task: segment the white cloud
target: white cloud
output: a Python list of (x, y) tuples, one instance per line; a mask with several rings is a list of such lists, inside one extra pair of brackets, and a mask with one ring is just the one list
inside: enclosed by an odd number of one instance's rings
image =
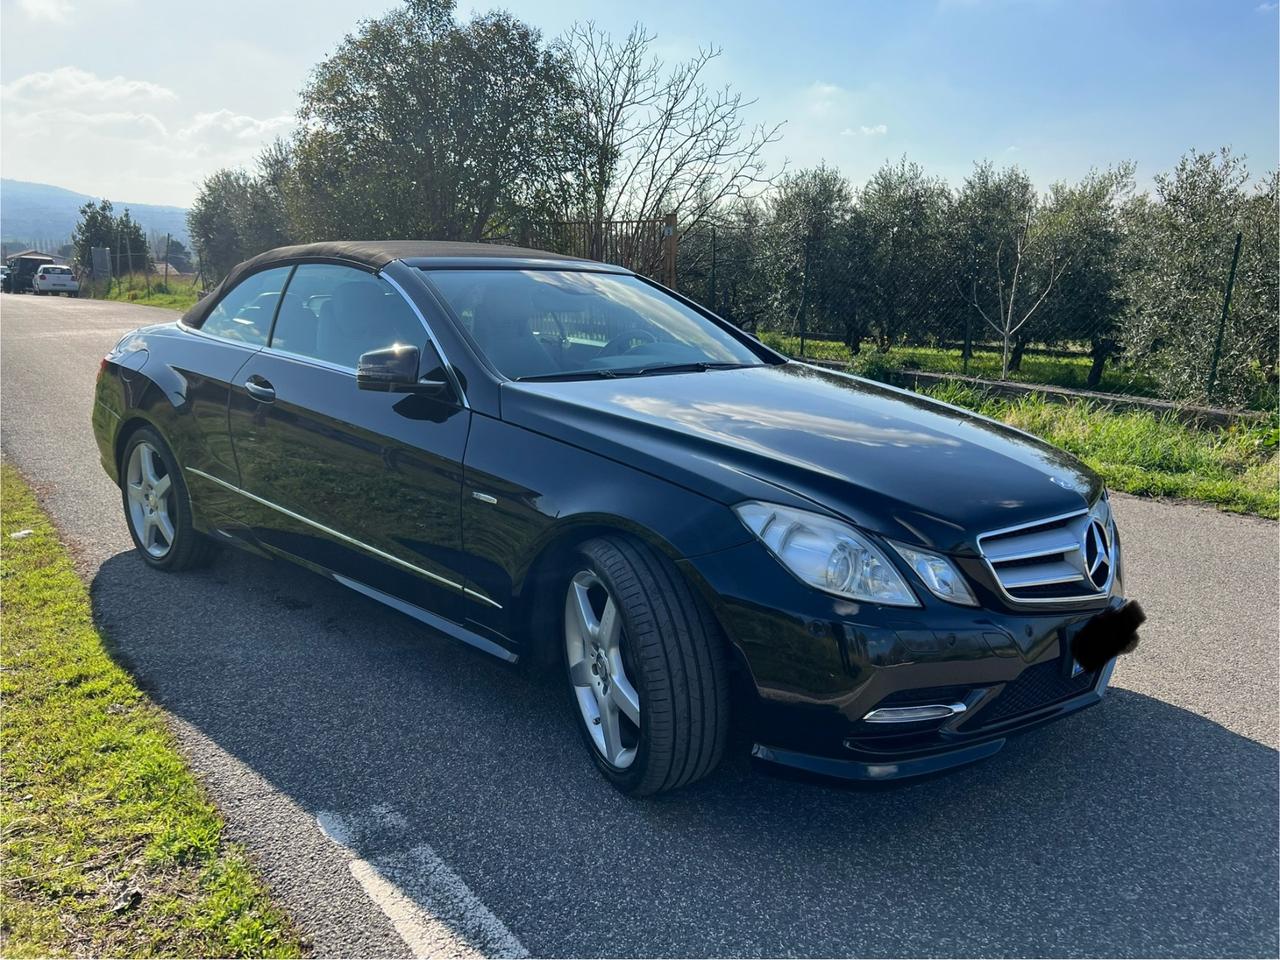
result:
[(177, 131), (177, 138), (204, 148), (216, 148), (222, 145), (237, 143), (250, 143), (258, 145), (286, 132), (293, 127), (295, 120), (290, 116), (279, 116), (260, 120), (246, 115), (237, 114), (226, 109), (213, 112), (197, 114), (191, 123)]
[(20, 5), (24, 14), (32, 20), (45, 20), (59, 23), (68, 21), (75, 9), (74, 5), (68, 0), (21, 0)]
[(168, 137), (167, 126), (153, 114), (144, 112), (112, 111), (85, 112), (65, 107), (35, 110), (23, 114), (23, 122), (37, 129), (53, 131), (59, 128), (73, 130), (80, 128), (92, 129), (104, 136), (134, 137), (141, 135), (151, 137)]
[(888, 131), (887, 124), (881, 123), (874, 125), (861, 125), (856, 128), (848, 127), (841, 131), (841, 136), (849, 137), (856, 136), (863, 136), (870, 137), (887, 135)]
[(847, 91), (835, 84), (820, 81), (812, 84), (804, 90), (804, 99), (807, 111), (811, 114), (817, 116), (827, 116), (843, 106), (847, 100)]
[(1273, 12), (1280, 8), (1280, 2), (1262, 2), (1255, 8), (1258, 13), (1265, 14)]
[(295, 123), (291, 116), (254, 117), (225, 108), (197, 113), (183, 104), (172, 90), (147, 80), (99, 76), (75, 67), (62, 67), (51, 71), (28, 74), (0, 87), (0, 139), (4, 144), (5, 176), (51, 183), (124, 200), (188, 204), (199, 182), (218, 168), (251, 165), (266, 144), (276, 136), (287, 135)]
[(43, 103), (62, 102), (109, 101), (117, 104), (125, 100), (143, 100), (156, 102), (177, 100), (176, 94), (167, 88), (146, 80), (133, 80), (120, 76), (105, 78), (84, 70), (68, 66), (49, 71), (26, 74), (0, 87), (0, 95), (7, 100), (19, 100)]

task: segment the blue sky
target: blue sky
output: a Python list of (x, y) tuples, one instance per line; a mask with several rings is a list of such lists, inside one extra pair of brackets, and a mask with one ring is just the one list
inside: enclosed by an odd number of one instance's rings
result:
[[(1257, 172), (1277, 166), (1280, 138), (1280, 67), (1277, 4), (1260, 0), (913, 0), (874, 2), (704, 3), (649, 0), (643, 5), (592, 0), (509, 0), (459, 4), (464, 14), (501, 5), (554, 36), (580, 18), (623, 33), (641, 12), (662, 57), (683, 58), (705, 43), (724, 49), (711, 77), (757, 99), (750, 116), (760, 122), (785, 121), (783, 141), (770, 154), (771, 165), (806, 166), (825, 159), (859, 183), (886, 159), (905, 155), (957, 183), (979, 158), (1020, 164), (1043, 186), (1125, 158), (1135, 160), (1143, 186), (1188, 148), (1234, 147)], [(0, 173), (136, 202), (189, 204), (201, 178), (219, 166), (249, 162), (264, 142), (287, 130), (307, 71), (361, 19), (389, 8), (389, 0), (287, 2), (92, 0), (0, 0)]]

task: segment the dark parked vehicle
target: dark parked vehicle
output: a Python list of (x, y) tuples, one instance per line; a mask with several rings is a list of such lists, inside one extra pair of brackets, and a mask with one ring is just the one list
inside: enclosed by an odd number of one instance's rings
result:
[(755, 757), (838, 777), (878, 781), (933, 772), (994, 754), (1010, 734), (1099, 702), (1115, 661), (1081, 656), (1076, 640), (1123, 612), (1120, 544), (1102, 482), (1071, 456), (995, 421), (902, 390), (790, 361), (685, 299), (621, 268), (508, 247), (416, 242), (325, 243), (274, 250), (245, 263), (180, 320), (127, 334), (103, 361), (92, 418), (105, 470), (119, 483), (129, 528), (144, 561), (174, 571), (202, 562), (220, 542), (292, 560), (502, 659), (562, 664), (565, 693), (595, 763), (618, 788), (641, 795), (677, 787), (710, 773), (724, 753), (731, 718), (749, 729)]
[(8, 270), (3, 279), (3, 292), (12, 293), (19, 293), (34, 291), (33, 281), (39, 269), (44, 266), (54, 264), (54, 259), (48, 256), (35, 254), (28, 254), (12, 257), (7, 262)]

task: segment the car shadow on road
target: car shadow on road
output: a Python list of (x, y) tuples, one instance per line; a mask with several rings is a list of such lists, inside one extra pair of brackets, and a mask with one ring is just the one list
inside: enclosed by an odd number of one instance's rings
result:
[(426, 842), (536, 955), (1275, 955), (1277, 950), (1277, 752), (1186, 710), (1128, 690), (1113, 689), (1100, 707), (1014, 740), (995, 758), (947, 776), (891, 789), (846, 789), (766, 775), (737, 751), (711, 779), (665, 798), (635, 802), (617, 795), (593, 772), (556, 683), (497, 662), (328, 581), (287, 565), (229, 551), (205, 571), (166, 577), (125, 552), (104, 563), (91, 583), (94, 610), (116, 656), (155, 700), (311, 813), (357, 818), (371, 810), (392, 811), (403, 846)]

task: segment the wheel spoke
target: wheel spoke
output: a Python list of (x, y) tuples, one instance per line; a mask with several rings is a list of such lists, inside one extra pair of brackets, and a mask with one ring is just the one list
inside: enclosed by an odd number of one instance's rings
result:
[(166, 547), (172, 545), (175, 533), (173, 525), (166, 512), (158, 511), (153, 517), (156, 525), (165, 538), (166, 543)]
[(621, 629), (621, 622), (613, 599), (609, 596), (597, 625), (597, 641), (604, 650), (612, 652), (619, 649), (619, 640)]
[(589, 639), (593, 640), (597, 637), (600, 625), (591, 606), (587, 587), (574, 581), (570, 595), (570, 608), (576, 625), (584, 642)]
[(618, 708), (610, 702), (606, 701), (600, 703), (600, 723), (604, 740), (605, 756), (609, 763), (618, 764), (623, 750), (620, 727)]
[(144, 519), (140, 538), (144, 549), (150, 550), (153, 546), (154, 534), (156, 527), (156, 519), (154, 514), (147, 514)]
[(154, 485), (153, 490), (157, 497), (164, 497), (168, 492), (171, 486), (171, 476), (167, 474), (158, 479)]
[(588, 660), (584, 658), (577, 661), (570, 666), (570, 675), (571, 683), (577, 687), (589, 687), (592, 683), (592, 677)]
[(638, 694), (624, 673), (615, 672), (611, 679), (610, 699), (617, 710), (621, 711), (630, 721), (638, 727), (640, 722), (640, 708)]
[(155, 462), (155, 451), (149, 446), (144, 443), (139, 446), (141, 457), (140, 463), (142, 475), (148, 485), (153, 486), (159, 482), (159, 477)]
[(130, 482), (127, 487), (129, 499), (133, 503), (140, 504), (144, 498), (142, 482), (138, 482)]

